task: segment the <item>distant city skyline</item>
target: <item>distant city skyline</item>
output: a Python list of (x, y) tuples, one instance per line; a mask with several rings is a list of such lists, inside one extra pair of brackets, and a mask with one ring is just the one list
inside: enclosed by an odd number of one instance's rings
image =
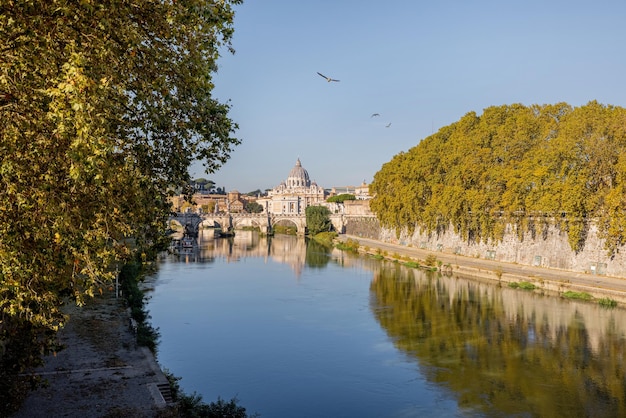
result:
[[(287, 180), (289, 172), (282, 178), (278, 180), (270, 187), (262, 188), (258, 187), (250, 190), (241, 190), (235, 187), (231, 188), (225, 185), (215, 183), (213, 186), (214, 189), (222, 189), (226, 193), (236, 191), (243, 194), (258, 190), (264, 191), (273, 189), (286, 180)], [(329, 186), (319, 185), (320, 186), (327, 190), (335, 189), (356, 188), (360, 186), (365, 182), (368, 183), (364, 180), (362, 180), (356, 184), (334, 184)], [(204, 179), (208, 181), (214, 181), (206, 175), (191, 176), (193, 181), (200, 179)], [(306, 167), (302, 166), (306, 171)]]
[[(516, 2), (443, 0), (439, 2), (377, 1), (328, 1), (309, 3), (268, 0), (235, 6), (233, 46), (237, 53), (222, 52), (214, 78), (214, 97), (233, 106), (229, 116), (241, 127), (235, 135), (243, 142), (233, 150), (231, 159), (217, 173), (205, 174), (199, 164), (192, 166), (191, 177), (204, 177), (229, 190), (247, 191), (271, 189), (286, 177), (298, 157), (314, 181), (324, 188), (371, 183), (376, 172), (397, 153), (407, 151), (428, 136), (472, 111), (480, 115), (486, 107), (520, 103), (524, 105), (566, 103), (579, 107), (593, 100), (609, 105), (626, 107), (626, 55), (621, 54), (626, 33), (626, 2), (616, 0), (591, 2), (561, 0)], [(320, 74), (341, 81), (328, 82)]]

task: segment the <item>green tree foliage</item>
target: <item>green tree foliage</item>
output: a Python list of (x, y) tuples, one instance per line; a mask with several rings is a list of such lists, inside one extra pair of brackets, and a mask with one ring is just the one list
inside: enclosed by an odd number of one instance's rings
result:
[(65, 320), (59, 312), (59, 295), (68, 294), (79, 301), (102, 290), (114, 278), (116, 262), (131, 258), (134, 252), (144, 253), (162, 241), (169, 209), (166, 191), (189, 183), (188, 168), (193, 160), (202, 161), (208, 173), (222, 166), (239, 140), (232, 136), (237, 127), (228, 117), (229, 106), (212, 99), (212, 77), (221, 48), (230, 48), (234, 5), (242, 1), (158, 0), (141, 1), (7, 0), (0, 2), (0, 237), (0, 341), (4, 341), (21, 323), (56, 330)]
[(353, 194), (343, 193), (345, 194), (341, 194), (327, 198), (327, 202), (333, 202), (342, 203), (347, 200), (356, 200), (356, 198)]
[(582, 249), (591, 219), (596, 219), (611, 254), (626, 242), (626, 217), (624, 213), (626, 170), (626, 109), (592, 102), (577, 108), (565, 104), (523, 106), (519, 104), (486, 108), (480, 117), (472, 111), (456, 122), (443, 128), (408, 151), (397, 155), (377, 172), (370, 188), (374, 196), (370, 206), (384, 226), (412, 232), (417, 228), (429, 232), (438, 232), (451, 228), (468, 240), (501, 239), (506, 223), (516, 225), (518, 233), (543, 231), (550, 222), (567, 232), (572, 250)]
[(259, 213), (263, 212), (264, 209), (262, 205), (256, 202), (251, 201), (246, 204), (245, 208), (246, 212), (251, 213)]
[(265, 191), (265, 193), (260, 190), (261, 189), (256, 189), (256, 190), (246, 193), (247, 196), (257, 197), (258, 196), (262, 196), (267, 194)]
[(308, 234), (311, 235), (315, 235), (319, 233), (328, 231), (332, 228), (332, 224), (330, 220), (330, 212), (328, 208), (323, 206), (308, 206), (305, 211)]

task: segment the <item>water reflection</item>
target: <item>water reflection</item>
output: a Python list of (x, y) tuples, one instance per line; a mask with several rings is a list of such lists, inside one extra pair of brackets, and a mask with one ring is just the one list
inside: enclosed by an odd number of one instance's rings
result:
[(370, 285), (373, 296), (371, 309), (380, 324), (393, 340), (396, 347), (415, 359), (428, 379), (455, 392), (460, 407), (480, 411), (489, 416), (534, 416), (545, 417), (578, 416), (609, 417), (626, 416), (625, 397), (626, 385), (624, 365), (625, 355), (626, 316), (623, 310), (607, 310), (595, 304), (572, 302), (458, 278), (444, 278), (395, 265), (379, 269)]
[(214, 229), (205, 229), (200, 231), (198, 238), (187, 238), (181, 234), (174, 237), (169, 251), (176, 256), (178, 261), (199, 263), (206, 262), (212, 262), (217, 257), (223, 258), (229, 262), (236, 262), (245, 257), (258, 257), (290, 265), (298, 278), (304, 267), (317, 268), (323, 268), (331, 261), (331, 249), (315, 241), (291, 235), (261, 236), (256, 231), (237, 231), (234, 236), (225, 238), (219, 236)]
[[(256, 232), (238, 231), (234, 237), (216, 238), (211, 230), (204, 230), (190, 248), (181, 249), (163, 265), (168, 275), (162, 275), (149, 307), (167, 345), (159, 348), (165, 368), (178, 365), (185, 380), (197, 383), (197, 389), (215, 386), (211, 395), (229, 385), (256, 409), (275, 410), (270, 416), (424, 416), (609, 417), (626, 416), (626, 378), (624, 366), (626, 346), (626, 311), (618, 309), (608, 310), (596, 304), (564, 300), (459, 277), (448, 277), (323, 247), (316, 242), (293, 236), (260, 237)], [(316, 403), (316, 408), (331, 409), (338, 398), (344, 399), (344, 414), (323, 414), (312, 407), (302, 414), (302, 402)], [(187, 268), (183, 263), (213, 263), (205, 268)], [(295, 410), (301, 414), (278, 413), (278, 408)], [(273, 269), (275, 263), (290, 265), (290, 269)], [(285, 278), (282, 271), (299, 279), (294, 287), (292, 277)], [(246, 347), (255, 346), (252, 358)]]

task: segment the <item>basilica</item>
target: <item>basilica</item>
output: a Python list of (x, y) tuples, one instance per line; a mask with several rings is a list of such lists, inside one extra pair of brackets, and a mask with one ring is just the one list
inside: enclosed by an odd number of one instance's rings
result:
[(286, 180), (282, 182), (277, 186), (270, 190), (265, 198), (258, 199), (257, 203), (262, 204), (267, 212), (273, 214), (304, 215), (306, 207), (313, 205), (323, 205), (328, 195), (324, 188), (311, 181), (307, 170), (303, 168), (299, 159), (297, 159), (295, 166), (292, 168)]

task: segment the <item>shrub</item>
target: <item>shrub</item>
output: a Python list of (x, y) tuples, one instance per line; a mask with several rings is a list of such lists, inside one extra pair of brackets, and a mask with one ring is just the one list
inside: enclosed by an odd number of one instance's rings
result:
[(499, 280), (501, 279), (503, 274), (503, 270), (502, 267), (498, 266), (494, 271), (496, 275)]
[(588, 300), (590, 300), (594, 298), (589, 294), (585, 292), (584, 292), (565, 291), (567, 292), (562, 293), (562, 296), (569, 299)]
[(613, 308), (617, 306), (617, 302), (615, 300), (608, 298), (602, 298), (598, 300), (599, 305), (606, 308)]
[(146, 346), (154, 353), (156, 349), (159, 336), (159, 332), (151, 326), (148, 320), (150, 317), (144, 306), (144, 294), (139, 288), (138, 284), (141, 278), (141, 264), (138, 262), (129, 262), (122, 267), (119, 275), (119, 279), (123, 295), (130, 309), (131, 316), (137, 323), (137, 343), (141, 346)]
[(349, 239), (348, 239), (344, 242), (340, 242), (335, 245), (336, 248), (341, 250), (354, 252), (358, 252), (359, 247), (359, 243), (357, 240)]
[(526, 281), (521, 281), (523, 282), (510, 282), (507, 287), (514, 288), (518, 288), (524, 290), (532, 290), (537, 289), (535, 285), (531, 283)]
[(427, 256), (425, 260), (425, 265), (432, 267), (436, 265), (438, 260), (437, 259), (435, 255), (430, 254), (430, 255)]
[(332, 247), (333, 243), (333, 240), (337, 237), (337, 233), (333, 231), (334, 232), (323, 232), (319, 233), (312, 237), (315, 241), (327, 247)]
[(518, 284), (520, 285), (519, 287), (524, 290), (533, 290), (537, 287), (535, 285), (531, 283), (526, 281), (523, 281)]

